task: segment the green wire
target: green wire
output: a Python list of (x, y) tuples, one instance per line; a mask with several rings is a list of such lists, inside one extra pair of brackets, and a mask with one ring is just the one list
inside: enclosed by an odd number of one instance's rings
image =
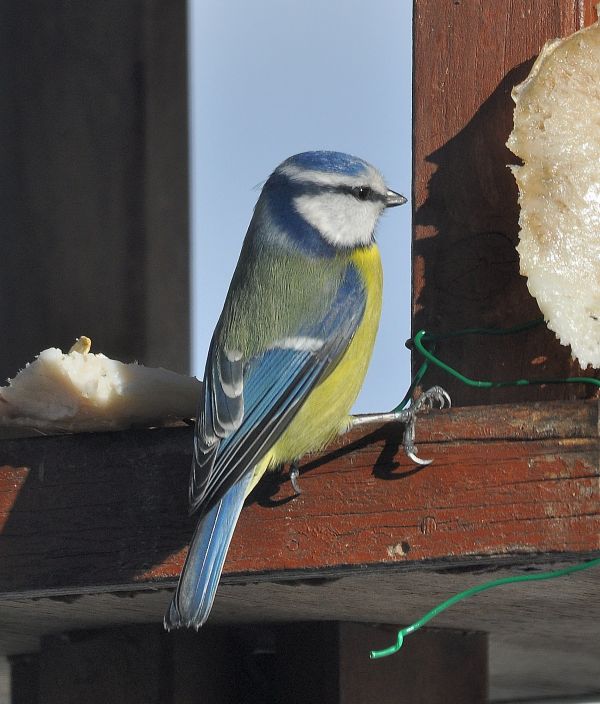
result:
[(525, 379), (520, 379), (509, 381), (483, 381), (471, 379), (444, 362), (427, 349), (423, 344), (423, 340), (434, 341), (463, 334), (506, 334), (527, 329), (534, 324), (530, 323), (525, 325), (505, 330), (496, 330), (475, 328), (442, 335), (429, 335), (425, 330), (421, 330), (414, 336), (413, 341), (416, 348), (427, 361), (436, 365), (468, 386), (479, 388), (499, 388), (513, 386), (519, 386), (566, 383), (579, 383), (590, 384), (600, 387), (600, 380), (595, 378), (583, 377), (555, 378), (544, 378), (531, 380)]
[(506, 584), (529, 581), (553, 579), (576, 572), (600, 566), (600, 557), (589, 561), (558, 570), (527, 575), (508, 577), (490, 581), (463, 591), (453, 596), (435, 607), (414, 623), (398, 632), (397, 641), (394, 645), (384, 649), (370, 652), (370, 659), (377, 659), (394, 654), (401, 648), (405, 636), (414, 632), (443, 611), (460, 601), (483, 591)]
[(457, 331), (452, 331), (431, 336), (432, 339), (439, 340), (462, 336), (475, 334), (486, 335), (501, 335), (517, 334), (531, 329), (544, 323), (544, 318), (540, 317), (508, 328), (492, 328), (478, 327), (462, 329)]
[(422, 329), (414, 336), (413, 343), (418, 352), (425, 358), (419, 369), (415, 375), (402, 401), (391, 412), (398, 412), (404, 409), (410, 401), (414, 391), (426, 373), (431, 363), (442, 369), (468, 386), (479, 388), (501, 388), (505, 387), (567, 383), (578, 383), (589, 384), (600, 387), (600, 380), (588, 377), (542, 378), (533, 380), (521, 379), (506, 381), (485, 381), (471, 379), (441, 360), (430, 350), (425, 347), (424, 342), (434, 342), (459, 336), (474, 335), (502, 335), (517, 334), (531, 329), (543, 323), (543, 317), (508, 328), (484, 328), (480, 327), (470, 328), (439, 334), (431, 334)]
[(415, 389), (427, 371), (429, 366), (429, 361), (425, 360), (415, 375), (407, 391), (401, 402), (393, 409), (392, 413), (398, 412), (404, 409), (411, 399)]
[[(479, 328), (471, 328), (440, 334), (429, 334), (424, 330), (420, 330), (413, 338), (414, 346), (425, 359), (416, 374), (406, 394), (394, 411), (401, 411), (410, 400), (414, 390), (422, 379), (431, 363), (442, 369), (468, 386), (479, 388), (497, 388), (515, 386), (567, 383), (579, 383), (590, 384), (600, 387), (600, 379), (585, 377), (553, 378), (532, 380), (520, 379), (509, 381), (485, 381), (471, 379), (444, 362), (424, 346), (424, 342), (435, 342), (445, 339), (472, 334), (499, 335), (514, 334), (528, 330), (544, 322), (542, 317), (526, 323), (505, 329)], [(377, 659), (394, 654), (401, 648), (405, 637), (419, 629), (436, 616), (451, 606), (480, 592), (506, 584), (521, 582), (552, 579), (594, 567), (600, 566), (600, 557), (590, 561), (553, 571), (528, 575), (508, 577), (490, 581), (463, 591), (441, 603), (425, 614), (422, 618), (398, 632), (397, 641), (394, 645), (384, 649), (370, 652), (370, 659)]]

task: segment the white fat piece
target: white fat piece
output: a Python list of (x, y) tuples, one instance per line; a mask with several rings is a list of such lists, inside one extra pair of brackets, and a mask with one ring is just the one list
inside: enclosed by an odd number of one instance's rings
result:
[(553, 330), (562, 344), (569, 345), (583, 369), (589, 364), (600, 369), (600, 172), (600, 132), (598, 128), (600, 97), (598, 78), (600, 71), (600, 24), (596, 23), (564, 39), (547, 43), (525, 81), (513, 89), (512, 96), (515, 101), (514, 128), (506, 144), (524, 163), (511, 167), (519, 188), (520, 219), (519, 252), (521, 274), (526, 275), (529, 292), (535, 297), (549, 328)]
[[(349, 247), (368, 246), (372, 241), (375, 226), (384, 208), (383, 202), (361, 201), (347, 193), (333, 192), (324, 188), (323, 192), (305, 194), (294, 198), (293, 203), (299, 214), (311, 225), (318, 230), (325, 240), (334, 246)], [(343, 186), (350, 188), (367, 186), (384, 197), (388, 189), (381, 174), (373, 168), (369, 168), (363, 173), (357, 176), (308, 170), (289, 165), (281, 169), (290, 179), (316, 186), (332, 187)]]

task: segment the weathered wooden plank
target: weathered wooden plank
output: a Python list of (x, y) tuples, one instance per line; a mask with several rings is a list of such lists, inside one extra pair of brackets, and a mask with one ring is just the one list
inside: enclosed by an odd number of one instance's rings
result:
[(114, 584), (116, 574), (135, 582), (135, 575), (162, 563), (172, 551), (181, 549), (193, 523), (187, 517), (185, 490), (190, 464), (191, 429), (180, 429), (46, 438), (15, 442), (13, 460), (3, 451), (3, 465), (8, 460), (12, 466), (1, 470), (0, 513), (3, 519), (0, 559), (7, 567), (1, 572), (6, 578), (11, 571), (23, 586), (57, 588), (68, 583)]
[(597, 15), (596, 7), (597, 3), (596, 0), (579, 0), (578, 5), (579, 12), (578, 17), (578, 28), (588, 26), (597, 20)]
[[(546, 404), (469, 408), (433, 413), (420, 420), (418, 440), (422, 456), (435, 458), (433, 465), (419, 470), (402, 454), (400, 425), (362, 427), (342, 438), (320, 455), (306, 460), (301, 468), (303, 494), (293, 500), (290, 486), (275, 475), (257, 491), (242, 514), (225, 567), (225, 576), (278, 579), (305, 572), (315, 576), (351, 569), (419, 566), (435, 560), (463, 564), (486, 558), (493, 562), (522, 556), (587, 554), (600, 549), (600, 506), (598, 404), (594, 402), (555, 402)], [(141, 588), (158, 583), (172, 584), (181, 568), (195, 519), (186, 517), (186, 491), (192, 430), (182, 428), (5, 441), (0, 444), (0, 594), (73, 593), (114, 588)]]
[(4, 332), (0, 355), (0, 379), (12, 376), (41, 350), (53, 345), (68, 348), (81, 333), (91, 336), (95, 349), (125, 361), (139, 360), (186, 372), (189, 365), (187, 113), (186, 0), (161, 3), (154, 0), (46, 1), (0, 4), (0, 49), (4, 108), (0, 136), (3, 157), (0, 205), (3, 215), (2, 237), (4, 265), (0, 282), (0, 326)]
[[(190, 274), (189, 181), (187, 12), (187, 1), (164, 2), (160, 0), (144, 0), (142, 22), (144, 41), (143, 52), (144, 88), (144, 174), (138, 176), (144, 195), (145, 266), (144, 315), (145, 349), (141, 358), (145, 364), (189, 374), (190, 338)], [(130, 266), (138, 266), (138, 253), (132, 252)]]
[[(413, 329), (440, 332), (478, 326), (506, 327), (539, 317), (537, 304), (527, 291), (525, 279), (520, 276), (517, 251), (518, 213), (516, 184), (506, 165), (516, 160), (504, 145), (512, 127), (513, 103), (509, 94), (513, 86), (524, 79), (545, 41), (569, 34), (594, 18), (589, 0), (508, 0), (456, 2), (452, 0), (416, 0), (414, 19), (414, 184), (415, 232), (413, 268)], [(569, 349), (560, 345), (553, 334), (543, 326), (517, 336), (456, 338), (439, 344), (438, 350), (444, 359), (474, 378), (509, 379), (575, 375), (581, 370), (570, 358)], [(433, 369), (425, 381), (443, 383), (459, 405), (592, 396), (593, 390), (584, 386), (554, 386), (484, 390), (467, 388)]]
[[(492, 700), (517, 700), (526, 698), (586, 695), (600, 691), (600, 602), (597, 598), (598, 569), (543, 583), (522, 583), (491, 590), (442, 613), (432, 622), (435, 627), (490, 633), (490, 683)], [(348, 575), (339, 571), (333, 579), (293, 579), (274, 582), (256, 581), (251, 577), (244, 583), (227, 578), (220, 585), (209, 625), (222, 624), (240, 625), (255, 622), (359, 620), (368, 623), (411, 623), (442, 600), (465, 589), (492, 579), (538, 569), (544, 565), (531, 565), (529, 558), (521, 568), (511, 565), (507, 570), (483, 561), (461, 566), (456, 561), (429, 565), (420, 569), (404, 569), (400, 566), (383, 570), (364, 570)], [(157, 631), (171, 596), (169, 588), (138, 591), (29, 599), (0, 599), (0, 652), (17, 653), (39, 650), (40, 635), (82, 629), (94, 629), (136, 623), (155, 623)], [(391, 631), (387, 641), (383, 634), (365, 637), (363, 647), (364, 664), (368, 664), (367, 650), (391, 644), (394, 635)], [(398, 656), (388, 662), (401, 668), (401, 661), (412, 657), (414, 641), (411, 634)], [(184, 641), (181, 649), (193, 654), (193, 648)], [(202, 670), (195, 670), (200, 681), (203, 676)]]

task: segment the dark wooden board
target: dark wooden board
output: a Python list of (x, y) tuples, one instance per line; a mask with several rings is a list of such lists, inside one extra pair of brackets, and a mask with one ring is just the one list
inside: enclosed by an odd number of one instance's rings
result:
[[(429, 624), (435, 628), (488, 632), (490, 648), (490, 692), (493, 700), (600, 694), (600, 601), (598, 597), (598, 569), (550, 582), (505, 586), (474, 597), (441, 614)], [(229, 578), (220, 586), (209, 625), (211, 633), (214, 626), (297, 621), (362, 621), (366, 623), (409, 624), (443, 600), (464, 589), (491, 579), (529, 572), (527, 567), (503, 569), (493, 565), (477, 565), (462, 569), (455, 567), (408, 570), (393, 568), (380, 572), (367, 570), (348, 576), (326, 579), (232, 583)], [(0, 599), (0, 652), (16, 653), (38, 651), (41, 635), (140, 623), (153, 623), (158, 633), (162, 616), (171, 596), (170, 589), (34, 599)], [(389, 638), (363, 636), (361, 650), (365, 668), (369, 663), (367, 651), (394, 643), (395, 631), (389, 627)], [(417, 644), (409, 635), (400, 654), (387, 663), (402, 668), (406, 656), (411, 661)], [(433, 670), (425, 667), (426, 677), (433, 676)], [(206, 638), (203, 628), (198, 638)]]
[[(422, 456), (435, 458), (433, 465), (420, 470), (406, 458), (401, 447), (401, 425), (364, 426), (343, 437), (322, 454), (306, 460), (301, 467), (303, 494), (295, 499), (289, 483), (276, 474), (267, 477), (242, 514), (225, 567), (225, 574), (283, 576), (310, 570), (316, 576), (343, 570), (420, 564), (432, 560), (468, 560), (520, 555), (585, 554), (600, 549), (600, 497), (597, 402), (555, 402), (547, 404), (467, 408), (433, 413), (420, 419), (417, 438)], [(0, 594), (31, 595), (47, 592), (76, 593), (101, 586), (138, 587), (177, 579), (195, 519), (187, 517), (186, 500), (192, 430), (180, 428), (3, 441), (0, 446)]]
[[(384, 704), (423, 702), (430, 704), (484, 704), (487, 700), (487, 639), (484, 633), (431, 629), (414, 635), (410, 647), (401, 659), (370, 661), (365, 655), (365, 642), (386, 645), (393, 636), (394, 628), (355, 623), (317, 622), (296, 624), (250, 624), (225, 627), (206, 626), (199, 635), (191, 631), (167, 634), (159, 626), (141, 625), (62, 634), (44, 639), (40, 653), (33, 662), (28, 656), (12, 657), (11, 662), (15, 676), (13, 691), (14, 704), (78, 704), (82, 701), (92, 704), (118, 701), (129, 704), (192, 704), (201, 700), (215, 704), (309, 704), (361, 704), (372, 701)], [(38, 699), (25, 699), (22, 694), (31, 692), (33, 681), (39, 686)]]
[(135, 360), (184, 372), (189, 369), (189, 267), (186, 0), (104, 0), (100, 3), (93, 0), (45, 0), (20, 3), (5, 2), (0, 5), (0, 55), (3, 114), (0, 127), (2, 238), (3, 267), (0, 279), (0, 327), (4, 333), (0, 354), (0, 378), (12, 377), (41, 350), (53, 346), (68, 349), (78, 335), (91, 336), (95, 350), (127, 362)]
[[(364, 426), (341, 438), (318, 457), (306, 458), (301, 467), (302, 496), (291, 501), (291, 485), (274, 474), (242, 513), (213, 612), (212, 622), (331, 620), (408, 623), (453, 593), (495, 577), (570, 564), (600, 551), (600, 457), (597, 401), (557, 402), (462, 408), (433, 413), (419, 420), (417, 438), (421, 455), (436, 460), (432, 466), (419, 470), (405, 458), (400, 447), (401, 425)], [(186, 515), (186, 492), (190, 458), (191, 429), (178, 428), (4, 441), (0, 443), (0, 653), (35, 650), (42, 634), (82, 628), (160, 621), (181, 567), (194, 520)], [(435, 626), (490, 632), (492, 691), (502, 698), (524, 694), (540, 696), (600, 691), (600, 613), (595, 570), (544, 584), (511, 586), (487, 592), (438, 616)]]
[[(510, 95), (512, 87), (525, 78), (545, 41), (570, 34), (596, 18), (590, 0), (465, 0), (416, 0), (414, 19), (414, 138), (413, 142), (414, 176), (413, 329), (443, 332), (478, 326), (509, 327), (540, 316), (538, 306), (527, 290), (525, 278), (520, 276), (517, 251), (518, 225), (517, 187), (506, 165), (517, 161), (504, 145), (512, 128), (513, 102)], [(577, 375), (581, 370), (570, 358), (570, 352), (543, 326), (518, 336), (457, 338), (439, 344), (439, 355), (466, 374), (477, 379), (510, 379)], [(425, 381), (444, 384), (459, 405), (543, 399), (580, 398), (594, 395), (594, 387), (572, 386), (519, 387), (490, 391), (469, 388), (433, 369)], [(414, 355), (415, 367), (422, 361)]]

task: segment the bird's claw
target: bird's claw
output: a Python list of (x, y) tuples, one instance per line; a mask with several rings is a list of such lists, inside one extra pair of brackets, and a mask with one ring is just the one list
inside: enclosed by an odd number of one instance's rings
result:
[(418, 457), (415, 453), (417, 450), (417, 448), (413, 446), (413, 451), (408, 450), (406, 446), (404, 447), (406, 456), (416, 464), (420, 466), (427, 466), (433, 462), (433, 459), (423, 459)]
[(352, 426), (356, 427), (369, 422), (378, 422), (382, 423), (393, 421), (404, 423), (405, 427), (402, 443), (406, 454), (415, 464), (422, 466), (430, 464), (432, 460), (418, 458), (418, 450), (414, 444), (416, 419), (418, 414), (423, 411), (427, 411), (438, 405), (440, 409), (451, 406), (451, 399), (445, 390), (439, 386), (434, 386), (419, 396), (407, 409), (385, 413), (360, 415), (352, 418)]
[(296, 496), (301, 495), (302, 491), (298, 481), (299, 477), (299, 468), (297, 462), (291, 463), (289, 475), (291, 484), (295, 492)]
[(434, 460), (418, 458), (418, 450), (414, 443), (417, 414), (424, 410), (428, 411), (438, 405), (440, 409), (447, 407), (451, 407), (451, 399), (447, 392), (440, 386), (434, 386), (419, 396), (409, 408), (395, 413), (396, 419), (404, 423), (405, 427), (402, 443), (407, 457), (420, 466), (427, 466)]

